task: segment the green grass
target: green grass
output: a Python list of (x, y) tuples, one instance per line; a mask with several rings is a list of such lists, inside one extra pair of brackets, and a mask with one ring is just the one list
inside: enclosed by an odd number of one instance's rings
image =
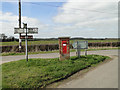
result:
[[(2, 56), (6, 56), (17, 55), (25, 55), (25, 52), (20, 52), (22, 53), (18, 52), (9, 52), (5, 53), (1, 53)], [(28, 52), (28, 54), (31, 54), (29, 55), (34, 54), (39, 54), (52, 53), (58, 53), (60, 51), (56, 50), (53, 50), (55, 51), (46, 51), (34, 52)]]
[[(28, 44), (31, 45), (45, 44), (58, 44), (58, 40), (41, 40), (39, 41), (28, 41)], [(95, 42), (118, 42), (117, 38), (116, 40), (80, 40), (78, 41), (82, 41)], [(2, 42), (2, 45), (0, 41), (0, 45), (4, 46), (8, 45), (6, 46), (11, 45), (19, 45), (19, 42), (16, 41), (12, 42)], [(70, 40), (70, 43), (72, 43), (77, 40)], [(22, 45), (25, 45), (25, 43), (26, 42), (22, 41)]]
[(110, 58), (106, 56), (94, 55), (90, 55), (86, 56), (81, 56), (81, 58), (77, 58), (76, 56), (71, 57), (71, 59), (69, 60), (59, 61), (59, 59), (58, 58), (52, 59), (29, 59), (29, 60), (27, 63), (26, 60), (22, 60), (16, 61), (11, 62), (2, 64), (2, 84), (3, 88), (39, 88), (44, 87), (49, 84), (56, 81), (61, 80), (68, 77), (69, 76), (79, 71), (98, 63), (104, 61), (105, 59), (109, 59)]
[[(52, 53), (59, 53), (59, 50), (55, 50), (51, 51), (47, 51), (33, 52), (29, 52), (27, 53), (31, 55), (32, 54), (39, 54)], [(25, 55), (25, 52), (20, 53), (18, 52), (8, 52), (6, 53), (1, 53), (2, 56), (6, 56), (15, 55)], [(112, 48), (101, 48), (89, 49), (86, 51), (90, 51), (101, 50), (109, 50), (116, 49), (120, 49), (120, 47), (116, 47)], [(75, 52), (76, 50), (75, 49), (71, 49), (70, 52)], [(85, 50), (80, 50), (83, 51)]]

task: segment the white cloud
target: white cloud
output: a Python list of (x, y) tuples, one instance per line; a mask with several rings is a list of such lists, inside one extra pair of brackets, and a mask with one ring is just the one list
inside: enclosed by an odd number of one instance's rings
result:
[[(73, 0), (68, 0), (68, 2), (63, 5), (64, 6), (59, 8), (59, 12), (57, 16), (53, 18), (54, 22), (60, 24), (64, 25), (63, 27), (67, 27), (65, 25), (68, 24), (66, 25), (70, 24), (69, 28), (66, 28), (60, 29), (66, 33), (67, 35), (68, 30), (65, 29), (69, 29), (69, 35), (73, 36), (77, 35), (75, 36), (92, 37), (118, 37), (118, 7), (118, 3), (116, 2), (70, 2)], [(65, 32), (66, 30), (67, 32)]]
[[(28, 25), (28, 27), (38, 27), (39, 29), (39, 34), (33, 36), (38, 37), (44, 37), (42, 38), (49, 37), (55, 37), (66, 36), (77, 37), (75, 36), (84, 37), (118, 37), (118, 14), (117, 16), (118, 8), (118, 3), (116, 2), (109, 2), (106, 0), (106, 2), (99, 2), (95, 0), (92, 0), (97, 2), (88, 2), (88, 0), (84, 0), (87, 2), (85, 2), (82, 0), (79, 1), (81, 2), (76, 2), (72, 0), (68, 0), (63, 6), (58, 9), (58, 15), (54, 17), (53, 18), (54, 24), (48, 25), (42, 23), (36, 18), (32, 18), (24, 16), (22, 18), (22, 22), (26, 22)], [(2, 32), (7, 34), (6, 35), (12, 36), (11, 35), (17, 36), (19, 35), (14, 35), (14, 29), (15, 25), (17, 28), (18, 24), (18, 16), (8, 12), (9, 13), (4, 13), (0, 12), (1, 16), (0, 14), (0, 24), (2, 24)], [(70, 9), (71, 8), (73, 9)], [(104, 12), (106, 13), (103, 13)]]
[(69, 2), (65, 4), (64, 3), (63, 7), (59, 8), (60, 11), (56, 17), (54, 17), (54, 21), (57, 23), (73, 23), (87, 21), (106, 18), (112, 18), (117, 17), (118, 5), (118, 3), (112, 2), (103, 2), (105, 3), (101, 2), (86, 2), (78, 3), (80, 2), (75, 2), (71, 3)]
[[(0, 25), (2, 25), (2, 28), (1, 33), (4, 33), (8, 36), (17, 36), (18, 38), (18, 35), (14, 35), (14, 27), (19, 27), (18, 19), (19, 17), (13, 14), (8, 12), (6, 13), (4, 13), (0, 12)], [(40, 31), (41, 30), (44, 28), (44, 29), (48, 27), (45, 27), (48, 25), (43, 24), (37, 19), (24, 16), (22, 18), (22, 24), (23, 22), (26, 23), (27, 23), (28, 27), (38, 27)], [(23, 28), (23, 24), (21, 25)]]
[[(120, 0), (70, 0), (70, 2), (118, 2)], [(23, 0), (21, 1), (28, 2), (65, 2), (69, 0)], [(17, 2), (17, 0), (2, 0), (0, 1), (9, 2)]]

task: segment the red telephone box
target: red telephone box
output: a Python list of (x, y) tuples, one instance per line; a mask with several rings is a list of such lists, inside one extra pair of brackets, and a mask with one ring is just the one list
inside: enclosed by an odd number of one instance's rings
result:
[(70, 57), (70, 48), (69, 41), (69, 37), (59, 37), (59, 46), (60, 56), (60, 60), (63, 60), (71, 58)]

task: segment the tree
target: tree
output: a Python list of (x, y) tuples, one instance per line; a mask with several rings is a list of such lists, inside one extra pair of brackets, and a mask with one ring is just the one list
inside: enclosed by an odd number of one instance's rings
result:
[(7, 36), (6, 35), (2, 33), (1, 35), (0, 33), (0, 39), (7, 39)]

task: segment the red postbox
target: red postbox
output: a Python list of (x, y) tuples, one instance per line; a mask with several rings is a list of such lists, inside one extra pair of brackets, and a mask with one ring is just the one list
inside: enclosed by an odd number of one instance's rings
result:
[(63, 60), (71, 58), (70, 57), (70, 50), (69, 39), (71, 38), (67, 37), (59, 37), (59, 48), (60, 56), (60, 60)]
[(62, 41), (62, 47), (63, 51), (62, 49), (64, 55), (65, 54), (67, 53), (67, 41)]

